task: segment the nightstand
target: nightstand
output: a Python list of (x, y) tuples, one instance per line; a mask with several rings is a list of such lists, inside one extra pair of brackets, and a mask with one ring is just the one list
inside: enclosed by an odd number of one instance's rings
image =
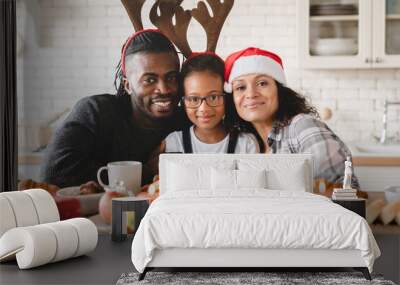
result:
[(358, 214), (362, 217), (365, 218), (366, 216), (366, 200), (361, 198), (356, 198), (358, 199), (346, 200), (339, 200), (341, 199), (336, 200), (332, 199), (333, 202), (340, 205), (345, 208)]
[(135, 233), (138, 228), (140, 223), (146, 212), (149, 206), (149, 199), (141, 197), (121, 197), (117, 198), (112, 198), (112, 224), (111, 235), (112, 241), (122, 241), (126, 239), (127, 235), (127, 225), (126, 216), (125, 212), (129, 212), (131, 211), (135, 212)]

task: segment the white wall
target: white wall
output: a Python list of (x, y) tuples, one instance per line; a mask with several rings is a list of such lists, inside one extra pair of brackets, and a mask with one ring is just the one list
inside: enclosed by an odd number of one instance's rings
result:
[[(23, 80), (23, 88), (19, 88), (19, 122), (39, 123), (47, 120), (56, 114), (73, 105), (80, 98), (98, 93), (114, 92), (113, 83), (115, 66), (118, 62), (122, 44), (133, 31), (132, 25), (120, 1), (116, 0), (18, 0), (19, 34), (25, 34), (24, 52), (17, 62), (22, 68), (20, 76)], [(249, 46), (258, 46), (278, 53), (283, 59), (290, 86), (306, 95), (319, 108), (328, 107), (333, 110), (333, 117), (328, 123), (345, 141), (370, 140), (372, 134), (379, 135), (384, 99), (400, 100), (400, 69), (370, 70), (341, 70), (319, 71), (301, 70), (297, 68), (296, 41), (296, 0), (236, 0), (235, 5), (230, 14), (222, 31), (217, 51), (223, 57), (236, 50)], [(193, 50), (202, 50), (205, 45), (205, 33), (196, 21), (192, 20), (189, 30), (189, 40)], [(391, 108), (389, 115), (390, 134), (400, 130), (400, 108)], [(142, 15), (147, 15), (153, 0), (147, 0)], [(183, 4), (187, 8), (193, 8), (196, 0), (185, 0)], [(146, 27), (152, 27), (146, 16), (144, 22)]]

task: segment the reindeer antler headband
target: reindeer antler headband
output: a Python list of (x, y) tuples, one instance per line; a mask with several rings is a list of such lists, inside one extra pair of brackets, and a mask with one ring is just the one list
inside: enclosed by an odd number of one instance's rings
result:
[[(123, 48), (121, 63), (122, 72), (125, 74), (125, 56), (126, 50), (132, 40), (139, 34), (144, 31), (148, 31), (161, 32), (169, 38), (188, 59), (193, 54), (187, 39), (187, 31), (192, 16), (200, 23), (206, 32), (207, 38), (207, 42), (206, 53), (215, 53), (216, 48), (219, 36), (224, 23), (228, 15), (234, 4), (234, 0), (223, 0), (223, 4), (218, 0), (206, 0), (213, 12), (213, 16), (211, 16), (206, 5), (202, 0), (198, 3), (197, 7), (191, 10), (184, 10), (180, 5), (184, 0), (156, 0), (150, 11), (150, 21), (160, 30), (143, 30), (143, 26), (141, 18), (141, 12), (143, 5), (146, 0), (121, 0), (127, 12), (136, 32), (128, 39)], [(175, 24), (172, 22), (175, 15)], [(158, 9), (160, 13), (158, 16)]]
[(220, 33), (222, 29), (224, 23), (226, 19), (234, 4), (234, 0), (223, 0), (223, 4), (218, 0), (206, 0), (213, 12), (213, 16), (210, 15), (208, 10), (204, 2), (200, 1), (195, 9), (191, 11), (192, 16), (201, 24), (206, 32), (207, 38), (207, 47), (206, 51), (215, 52)]

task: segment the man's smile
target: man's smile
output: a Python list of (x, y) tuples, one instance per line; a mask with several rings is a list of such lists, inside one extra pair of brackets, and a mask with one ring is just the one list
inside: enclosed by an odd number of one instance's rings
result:
[(172, 97), (171, 96), (167, 96), (169, 97), (157, 98), (151, 99), (150, 104), (155, 111), (158, 112), (163, 113), (167, 113), (171, 112), (174, 107), (174, 101)]

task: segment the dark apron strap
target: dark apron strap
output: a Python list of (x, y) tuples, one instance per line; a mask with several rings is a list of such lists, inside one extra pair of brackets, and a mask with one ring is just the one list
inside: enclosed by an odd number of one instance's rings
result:
[(185, 153), (193, 153), (191, 141), (190, 131), (190, 127), (185, 127), (182, 131), (183, 142), (184, 152)]
[[(193, 153), (191, 141), (190, 130), (190, 128), (184, 128), (182, 131), (184, 153)], [(237, 144), (238, 138), (238, 132), (231, 132), (229, 136), (228, 148), (227, 153), (231, 154), (234, 153), (235, 153), (235, 149)]]
[(238, 138), (238, 132), (236, 131), (232, 131), (229, 136), (228, 149), (227, 153), (231, 154), (234, 153), (235, 153), (235, 149), (237, 144)]

